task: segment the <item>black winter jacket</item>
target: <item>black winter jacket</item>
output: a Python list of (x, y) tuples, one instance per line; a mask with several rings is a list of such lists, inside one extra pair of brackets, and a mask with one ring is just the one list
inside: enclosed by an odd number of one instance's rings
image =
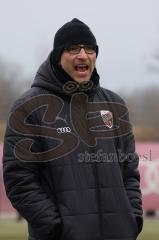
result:
[(92, 85), (79, 85), (73, 81), (69, 83), (57, 78), (52, 67), (49, 56), (37, 73), (32, 88), (16, 101), (11, 110), (5, 135), (3, 160), (4, 164), (4, 181), (8, 197), (13, 205), (28, 222), (29, 234), (29, 240), (135, 240), (142, 228), (142, 211), (140, 185), (140, 179), (138, 169), (138, 157), (135, 153), (134, 140), (124, 102), (118, 95), (99, 86), (97, 72), (93, 73)]

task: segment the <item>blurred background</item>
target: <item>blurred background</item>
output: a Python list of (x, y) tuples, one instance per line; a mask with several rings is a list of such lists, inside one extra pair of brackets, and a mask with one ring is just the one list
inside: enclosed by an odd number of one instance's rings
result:
[(11, 206), (5, 195), (2, 174), (2, 153), (4, 132), (9, 109), (12, 103), (24, 92), (30, 87), (39, 66), (45, 60), (52, 49), (54, 36), (57, 30), (66, 22), (71, 20), (76, 17), (88, 24), (96, 37), (99, 47), (99, 55), (97, 61), (97, 69), (100, 76), (100, 82), (102, 86), (118, 93), (125, 99), (128, 105), (132, 123), (133, 122), (136, 141), (136, 148), (140, 158), (141, 188), (142, 186), (144, 212), (145, 220), (143, 232), (138, 239), (151, 239), (152, 240), (159, 239), (159, 228), (157, 227), (159, 223), (159, 116), (159, 30), (159, 0), (135, 0), (131, 1), (123, 0), (103, 0), (97, 1), (87, 0), (82, 0), (78, 2), (71, 0), (64, 1), (42, 0), (29, 0), (25, 1), (17, 0), (12, 1), (8, 0), (0, 0), (0, 239), (7, 240), (23, 240), (27, 239), (27, 229), (25, 221), (21, 218)]

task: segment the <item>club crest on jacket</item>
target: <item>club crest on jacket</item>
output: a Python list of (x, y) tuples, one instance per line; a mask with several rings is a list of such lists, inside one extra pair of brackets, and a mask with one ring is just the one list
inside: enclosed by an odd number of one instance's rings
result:
[(113, 117), (112, 112), (111, 112), (107, 110), (101, 110), (100, 113), (104, 123), (106, 126), (106, 127), (111, 128), (113, 127)]

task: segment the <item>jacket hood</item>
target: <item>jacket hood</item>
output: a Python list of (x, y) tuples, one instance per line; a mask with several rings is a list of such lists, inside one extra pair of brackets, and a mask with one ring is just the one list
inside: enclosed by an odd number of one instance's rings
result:
[(39, 68), (37, 72), (33, 83), (31, 87), (38, 87), (43, 88), (47, 90), (56, 92), (57, 93), (67, 95), (71, 95), (72, 93), (79, 92), (93, 93), (99, 85), (99, 76), (95, 68), (92, 74), (91, 80), (87, 82), (79, 83), (75, 81), (60, 67), (58, 68), (53, 66), (52, 61), (52, 52), (51, 52), (46, 60)]

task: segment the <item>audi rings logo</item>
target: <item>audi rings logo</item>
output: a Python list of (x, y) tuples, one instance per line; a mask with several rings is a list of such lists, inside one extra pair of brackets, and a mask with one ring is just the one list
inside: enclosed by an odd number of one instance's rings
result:
[(141, 177), (141, 183), (142, 191), (143, 195), (156, 194), (158, 194), (159, 196), (159, 161), (158, 159), (148, 163), (146, 162), (144, 162), (140, 163)]
[(62, 128), (57, 128), (57, 132), (60, 134), (69, 133), (71, 132), (71, 128), (69, 127), (60, 127)]

